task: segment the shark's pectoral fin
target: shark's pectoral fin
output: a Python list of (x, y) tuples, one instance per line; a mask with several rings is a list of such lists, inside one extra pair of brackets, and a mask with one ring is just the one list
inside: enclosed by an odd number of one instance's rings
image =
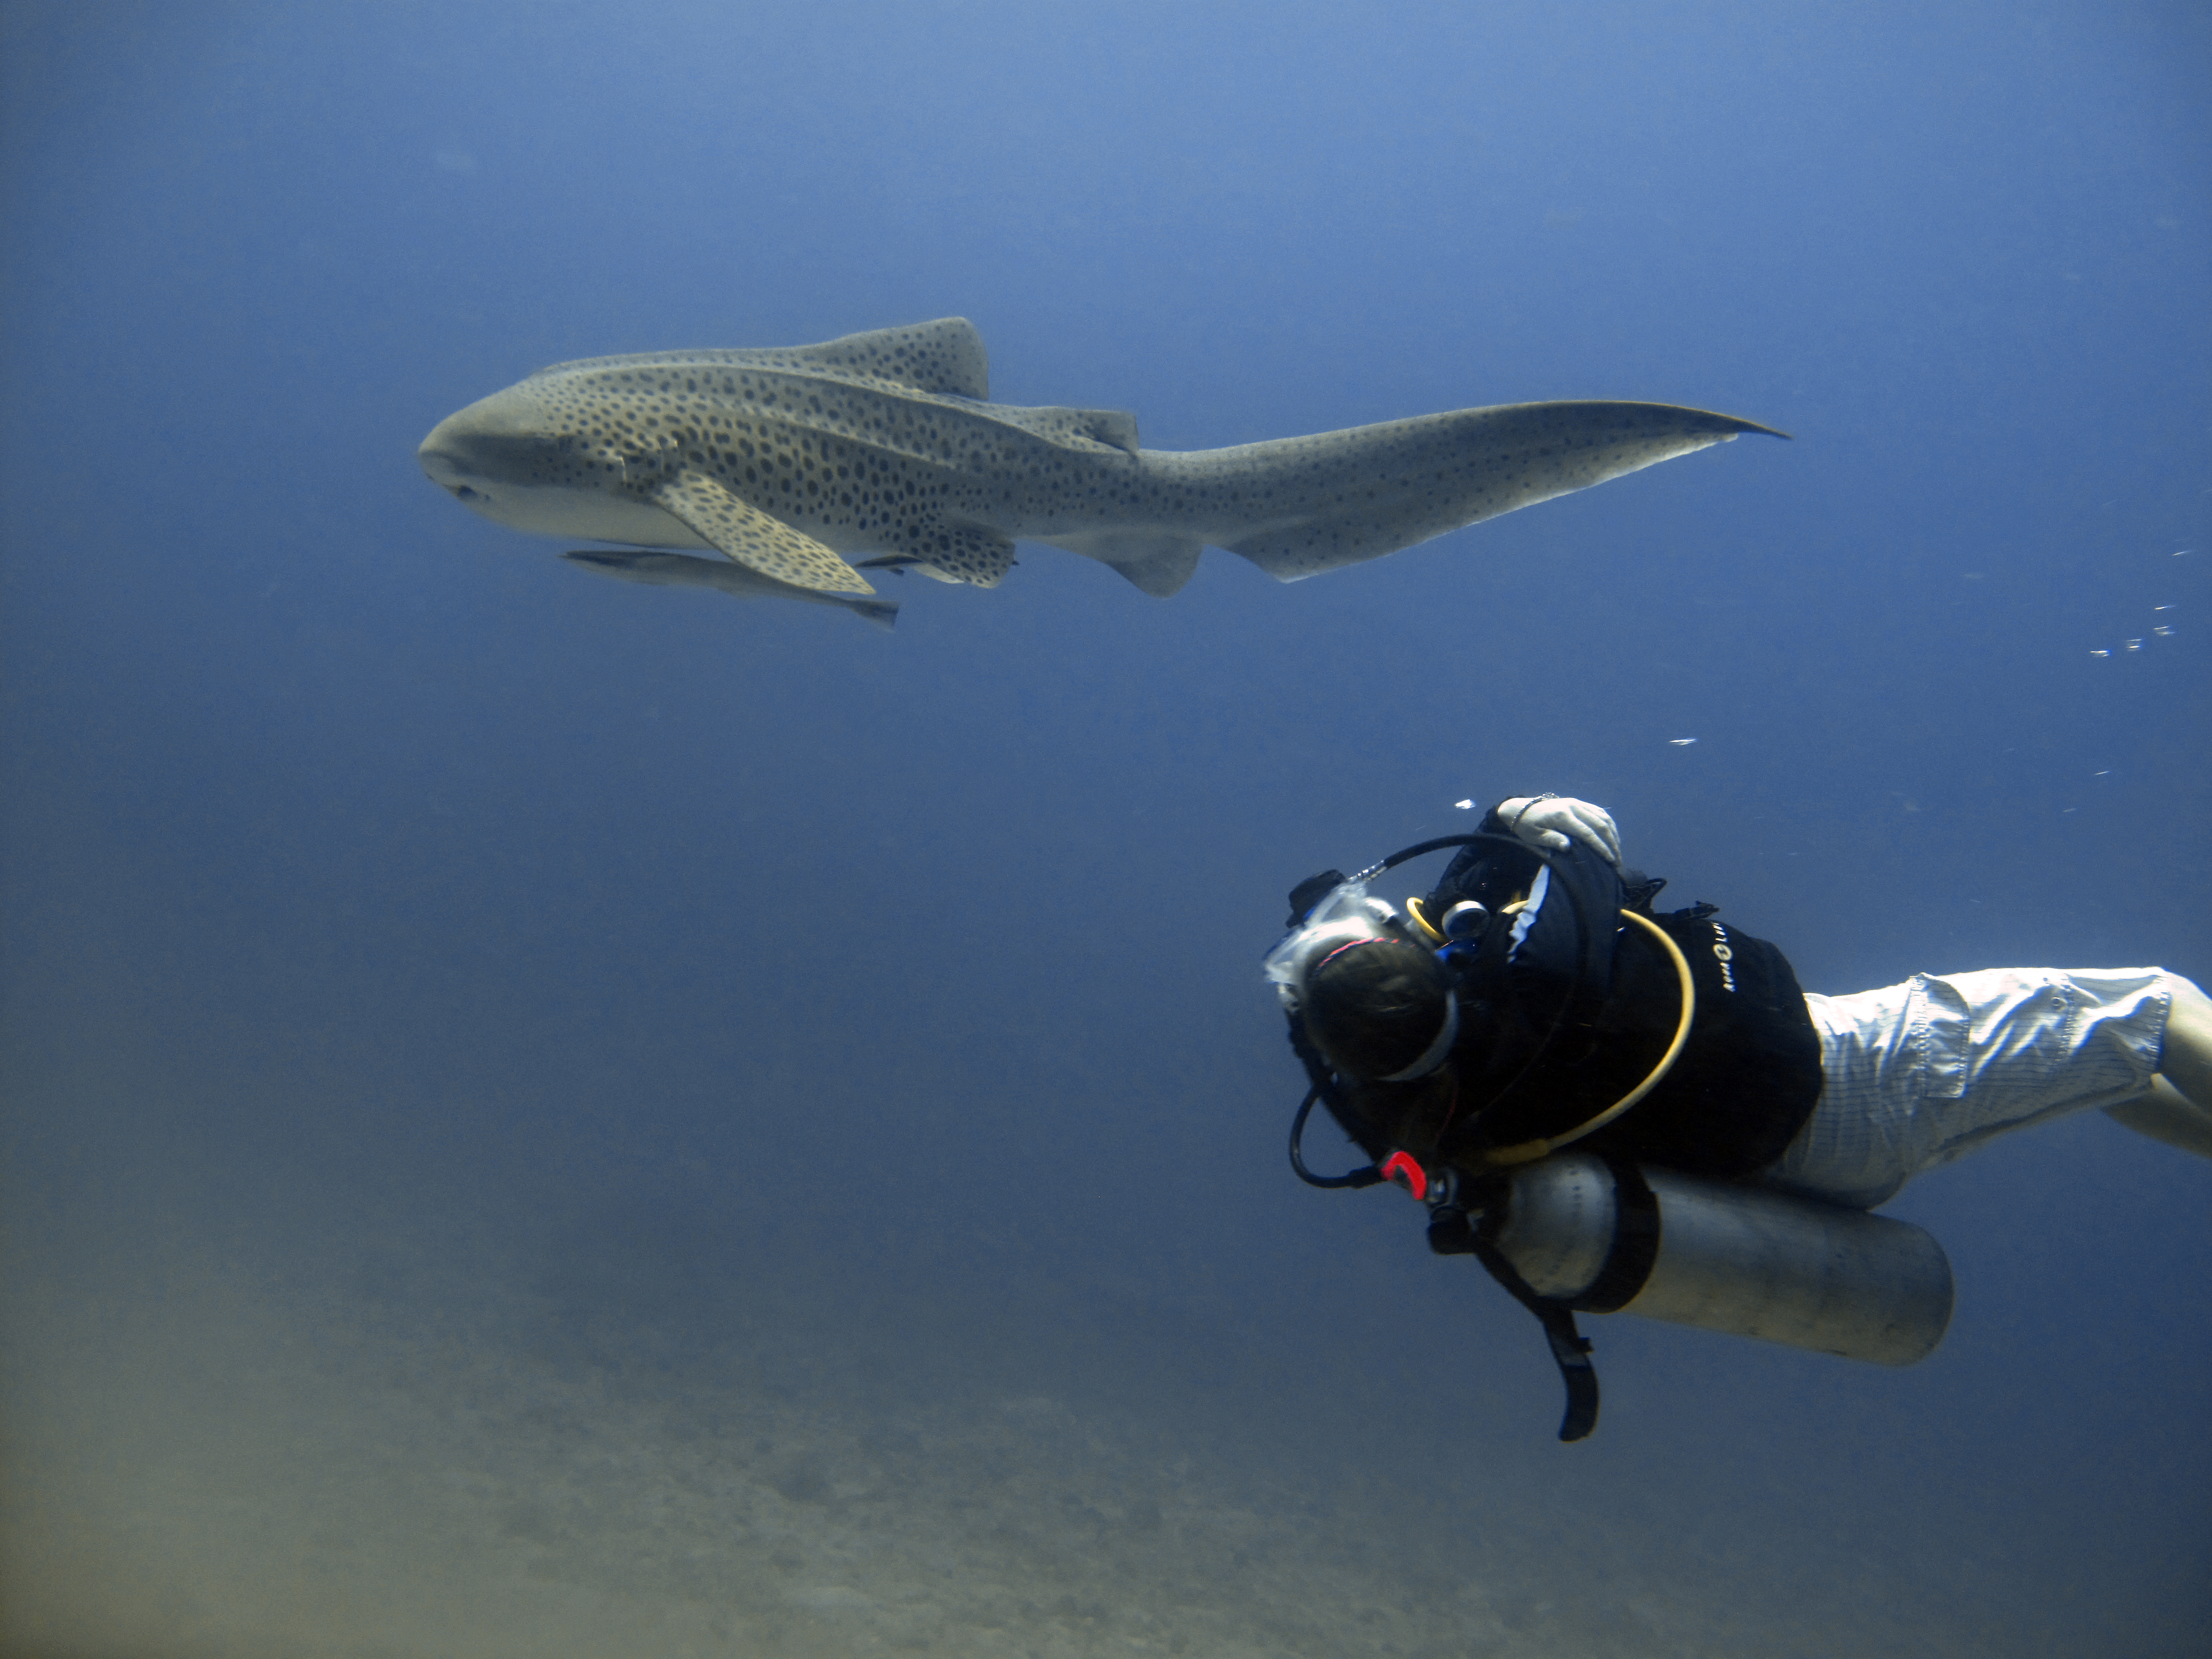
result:
[(1108, 564), (1144, 592), (1161, 599), (1173, 596), (1185, 586), (1197, 568), (1203, 544), (1197, 538), (1170, 532), (1101, 531), (1060, 537), (1049, 544)]
[(830, 547), (741, 499), (711, 475), (684, 468), (650, 483), (644, 495), (731, 560), (781, 582), (818, 592), (873, 593), (875, 590), (858, 571)]

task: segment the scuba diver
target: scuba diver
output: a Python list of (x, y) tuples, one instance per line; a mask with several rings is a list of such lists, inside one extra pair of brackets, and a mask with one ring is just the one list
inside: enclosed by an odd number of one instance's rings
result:
[[(1597, 1419), (1597, 1380), (1574, 1313), (1623, 1311), (1896, 1365), (1932, 1352), (1950, 1319), (1953, 1281), (1940, 1245), (1917, 1226), (1869, 1213), (1918, 1175), (2014, 1129), (2093, 1107), (2152, 1137), (2212, 1158), (2212, 1000), (2192, 981), (2161, 969), (2003, 969), (1932, 976), (1848, 996), (1804, 994), (1780, 950), (1718, 921), (1712, 904), (1655, 912), (1662, 882), (1624, 866), (1613, 819), (1593, 804), (1547, 794), (1504, 799), (1469, 834), (1421, 842), (1349, 878), (1332, 870), (1293, 890), (1289, 933), (1265, 958), (1310, 1085), (1290, 1133), (1293, 1170), (1318, 1187), (1397, 1184), (1426, 1206), (1431, 1249), (1473, 1255), (1541, 1322), (1568, 1391), (1561, 1440), (1586, 1437)], [(1451, 847), (1458, 851), (1432, 891), (1398, 909), (1368, 893), (1369, 883), (1399, 863)], [(1305, 1164), (1302, 1135), (1317, 1103), (1370, 1161), (1346, 1174), (1317, 1175)]]

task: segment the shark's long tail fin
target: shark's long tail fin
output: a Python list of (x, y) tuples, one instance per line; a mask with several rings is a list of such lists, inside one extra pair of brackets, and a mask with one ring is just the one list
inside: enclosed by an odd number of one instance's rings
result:
[(1460, 528), (1752, 432), (1788, 436), (1747, 420), (1680, 406), (1622, 402), (1582, 401), (1508, 405), (1473, 410), (1221, 450), (1146, 457), (1164, 485), (1187, 489), (1186, 499), (1211, 521), (1207, 538), (1286, 581), (1381, 556)]

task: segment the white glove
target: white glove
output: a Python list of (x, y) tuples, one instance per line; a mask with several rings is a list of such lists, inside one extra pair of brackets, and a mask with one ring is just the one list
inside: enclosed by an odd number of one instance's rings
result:
[(1619, 832), (1609, 813), (1593, 804), (1569, 798), (1513, 798), (1499, 804), (1495, 811), (1517, 839), (1542, 851), (1555, 853), (1567, 849), (1571, 836), (1617, 867), (1620, 860)]

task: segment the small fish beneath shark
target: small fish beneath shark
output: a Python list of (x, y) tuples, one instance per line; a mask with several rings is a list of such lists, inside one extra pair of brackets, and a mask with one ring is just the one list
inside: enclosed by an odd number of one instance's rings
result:
[(1674, 405), (1612, 401), (1547, 402), (1475, 409), (1208, 451), (1145, 451), (1133, 416), (1118, 411), (989, 404), (986, 348), (971, 324), (956, 317), (794, 348), (662, 352), (590, 359), (550, 367), (441, 421), (418, 449), (427, 475), (483, 517), (524, 532), (656, 550), (702, 550), (718, 558), (664, 551), (576, 551), (563, 556), (623, 580), (837, 605), (888, 629), (897, 606), (874, 595), (864, 570), (912, 570), (945, 581), (994, 587), (1013, 563), (1016, 541), (1036, 541), (1104, 562), (1146, 593), (1168, 598), (1191, 579), (1205, 546), (1225, 548), (1285, 582), (1382, 556), (1477, 522), (1749, 433), (1789, 435), (1743, 419)]

